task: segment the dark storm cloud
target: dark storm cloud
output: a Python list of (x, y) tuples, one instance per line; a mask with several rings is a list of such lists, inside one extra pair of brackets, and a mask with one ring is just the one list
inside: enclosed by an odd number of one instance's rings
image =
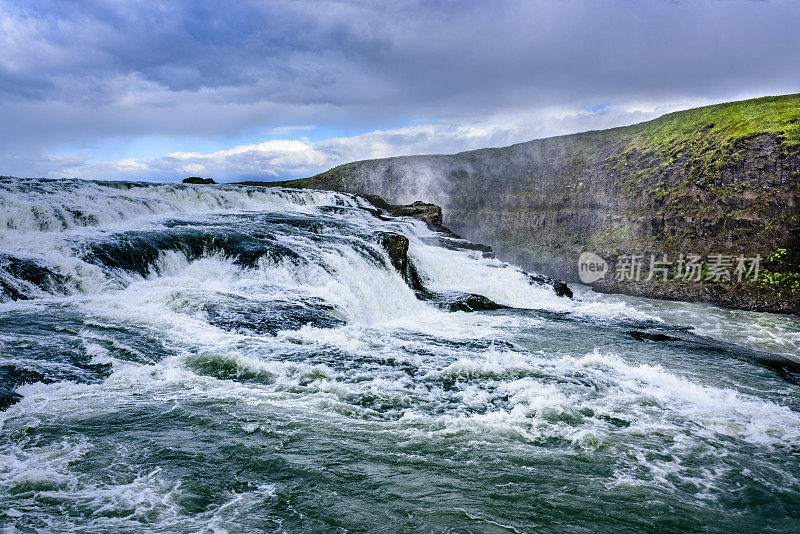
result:
[(50, 146), (139, 137), (197, 137), (230, 136), (283, 124), (321, 123), (366, 130), (389, 124), (408, 124), (414, 120), (464, 122), (503, 112), (526, 112), (554, 105), (579, 109), (593, 105), (695, 98), (716, 100), (746, 95), (796, 91), (800, 84), (796, 50), (800, 50), (800, 5), (792, 0), (764, 2), (711, 0), (691, 2), (643, 1), (340, 2), (260, 2), (40, 1), (0, 2), (0, 172), (22, 172), (26, 156), (47, 168)]

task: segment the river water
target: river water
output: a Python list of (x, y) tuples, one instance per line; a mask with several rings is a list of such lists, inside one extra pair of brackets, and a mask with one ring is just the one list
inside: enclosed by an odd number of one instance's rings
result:
[[(316, 532), (733, 532), (796, 532), (800, 523), (800, 321), (794, 317), (726, 310), (710, 306), (601, 295), (577, 286), (574, 300), (556, 297), (549, 287), (531, 285), (517, 268), (476, 252), (438, 247), (423, 222), (378, 216), (366, 200), (338, 193), (234, 187), (0, 179), (0, 527), (9, 532)], [(393, 268), (377, 237), (381, 231), (401, 233), (410, 239), (409, 256), (426, 289), (442, 294), (477, 293), (509, 308), (490, 311), (452, 312), (418, 297)]]

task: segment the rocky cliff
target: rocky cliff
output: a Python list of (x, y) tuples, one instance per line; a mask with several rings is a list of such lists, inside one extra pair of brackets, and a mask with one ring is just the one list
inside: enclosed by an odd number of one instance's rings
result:
[(669, 114), (638, 125), (532, 141), (502, 148), (478, 150), (451, 155), (410, 156), (349, 163), (313, 177), (280, 183), (287, 186), (332, 189), (367, 195), (380, 195), (390, 202), (403, 203), (422, 200), (443, 206), (444, 224), (469, 240), (490, 244), (501, 258), (516, 262), (524, 268), (567, 280), (578, 280), (578, 258), (582, 252), (593, 252), (607, 261), (607, 275), (594, 283), (595, 289), (664, 298), (708, 301), (725, 306), (800, 314), (800, 94), (723, 104)]

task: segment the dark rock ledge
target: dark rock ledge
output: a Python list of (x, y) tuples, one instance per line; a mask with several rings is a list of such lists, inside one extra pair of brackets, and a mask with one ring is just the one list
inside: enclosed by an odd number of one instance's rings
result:
[(417, 201), (407, 205), (395, 205), (387, 203), (383, 198), (377, 195), (363, 195), (370, 203), (389, 215), (395, 217), (403, 216), (416, 218), (423, 221), (433, 230), (455, 239), (460, 239), (462, 238), (443, 225), (443, 216), (441, 207), (434, 204)]

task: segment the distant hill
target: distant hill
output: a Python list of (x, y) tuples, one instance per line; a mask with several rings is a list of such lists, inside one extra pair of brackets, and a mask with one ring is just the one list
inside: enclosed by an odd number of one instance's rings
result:
[(196, 184), (205, 185), (216, 184), (215, 180), (211, 178), (193, 177), (187, 177), (182, 180), (182, 183), (189, 184)]
[[(708, 277), (708, 255), (763, 257), (757, 282), (738, 282), (731, 266), (732, 280), (696, 282), (611, 280), (616, 264), (612, 261), (610, 275), (596, 285), (597, 289), (658, 297), (709, 301), (730, 307), (800, 313), (800, 225), (798, 203), (800, 188), (800, 94), (721, 104), (672, 113), (642, 124), (531, 141), (506, 147), (471, 151), (452, 155), (409, 156), (348, 163), (310, 178), (273, 184), (381, 195), (390, 202), (401, 203), (422, 200), (442, 205), (445, 225), (468, 238), (492, 245), (501, 257), (547, 275), (576, 280), (578, 254), (589, 250), (611, 260), (621, 253), (644, 253), (646, 264), (651, 253), (678, 259), (679, 254), (697, 253), (706, 257), (701, 278)], [(677, 274), (675, 264), (669, 278)]]

